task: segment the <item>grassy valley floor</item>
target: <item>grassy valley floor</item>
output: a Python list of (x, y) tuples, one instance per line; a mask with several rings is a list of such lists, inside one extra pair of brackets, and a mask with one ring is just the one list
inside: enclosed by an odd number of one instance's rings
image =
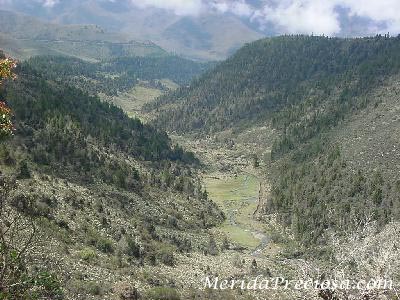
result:
[(262, 230), (262, 225), (253, 220), (252, 216), (257, 207), (258, 195), (259, 181), (257, 177), (251, 174), (246, 173), (238, 175), (234, 175), (219, 173), (213, 173), (204, 177), (204, 182), (211, 199), (217, 203), (226, 216), (226, 221), (218, 229), (234, 242), (242, 246), (250, 249), (258, 246), (264, 237), (257, 232)]
[[(268, 196), (269, 188), (266, 174), (271, 145), (277, 132), (268, 126), (254, 126), (243, 130), (233, 131), (228, 130), (215, 135), (202, 137), (186, 135), (185, 136), (171, 135), (174, 142), (193, 152), (200, 158), (202, 165), (197, 172), (210, 197), (224, 213), (226, 218), (222, 224), (199, 233), (198, 238), (204, 240), (208, 237), (214, 241), (212, 252), (176, 253), (176, 265), (171, 267), (162, 265), (156, 266), (145, 266), (136, 271), (133, 277), (138, 278), (139, 291), (143, 294), (152, 289), (155, 281), (174, 288), (180, 295), (180, 299), (224, 299), (321, 299), (317, 291), (285, 289), (248, 291), (234, 290), (214, 290), (204, 289), (204, 279), (208, 276), (212, 278), (228, 279), (230, 278), (250, 280), (258, 276), (269, 278), (281, 276), (289, 280), (318, 278), (322, 269), (329, 273), (332, 267), (328, 261), (324, 262), (305, 255), (305, 249), (295, 242), (290, 230), (284, 229), (275, 221), (274, 216), (269, 216), (260, 222), (255, 214), (258, 206), (260, 190), (264, 201)], [(145, 121), (153, 117), (142, 112), (142, 106), (154, 100), (161, 92), (143, 84), (123, 95), (118, 95), (119, 105), (132, 116), (136, 116)], [(357, 249), (352, 241), (339, 241), (331, 247), (339, 254), (334, 254), (334, 259), (341, 261), (342, 249)], [(259, 165), (255, 166), (255, 157)]]

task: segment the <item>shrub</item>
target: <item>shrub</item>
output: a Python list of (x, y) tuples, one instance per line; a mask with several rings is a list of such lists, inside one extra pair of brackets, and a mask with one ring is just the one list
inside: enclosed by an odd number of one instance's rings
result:
[[(11, 109), (7, 106), (5, 102), (0, 101), (0, 141), (12, 135), (14, 130), (14, 127), (11, 120), (12, 118), (12, 114)], [(16, 66), (16, 62), (8, 58), (4, 58), (2, 53), (0, 53), (0, 87), (3, 82), (3, 80), (15, 77), (13, 70)]]
[(5, 104), (5, 102), (0, 101), (0, 141), (6, 138), (11, 135), (12, 135), (14, 128), (11, 121), (12, 115), (10, 108)]
[(88, 244), (95, 247), (99, 250), (105, 253), (112, 253), (114, 252), (114, 248), (112, 242), (108, 239), (101, 236), (98, 232), (93, 229), (87, 227), (86, 232), (86, 240), (87, 244)]
[(95, 250), (91, 248), (87, 247), (86, 247), (81, 250), (80, 249), (79, 256), (80, 258), (85, 261), (93, 261), (97, 256), (97, 254)]
[(213, 236), (210, 235), (208, 244), (206, 252), (211, 255), (215, 256), (218, 255), (219, 252), (218, 247), (215, 240)]
[(17, 178), (20, 179), (27, 179), (31, 178), (31, 173), (28, 166), (27, 162), (25, 160), (21, 162), (18, 167), (18, 174)]
[(157, 300), (180, 300), (180, 297), (178, 293), (175, 289), (167, 287), (155, 287), (148, 291), (146, 298), (146, 299)]
[(102, 294), (103, 293), (101, 288), (100, 285), (95, 282), (88, 282), (86, 286), (86, 289), (89, 294), (98, 296)]
[(174, 266), (175, 264), (175, 258), (173, 252), (173, 250), (169, 248), (162, 248), (159, 252), (157, 256), (160, 261), (164, 264), (168, 266)]
[(102, 237), (97, 241), (96, 246), (99, 250), (105, 253), (112, 253), (114, 252), (114, 248), (112, 242), (109, 240), (105, 238)]
[(141, 257), (141, 251), (140, 246), (135, 240), (135, 239), (130, 237), (130, 238), (127, 239), (127, 246), (125, 250), (125, 252), (127, 255), (138, 259), (139, 258)]

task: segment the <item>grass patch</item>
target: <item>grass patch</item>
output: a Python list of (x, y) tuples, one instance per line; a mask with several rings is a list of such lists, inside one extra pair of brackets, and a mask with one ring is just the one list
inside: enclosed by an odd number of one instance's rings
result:
[(85, 261), (90, 262), (96, 259), (97, 258), (97, 254), (95, 250), (91, 248), (87, 247), (86, 247), (79, 251), (79, 258)]
[(167, 287), (157, 287), (153, 288), (148, 291), (145, 299), (152, 300), (179, 300), (181, 299), (178, 293), (175, 289)]
[(142, 85), (137, 85), (129, 91), (125, 93), (120, 94), (113, 99), (114, 103), (121, 107), (130, 117), (136, 117), (140, 118), (143, 117), (141, 110), (144, 104), (154, 101), (155, 99), (163, 94), (163, 91), (158, 89)]
[(229, 177), (209, 176), (204, 181), (208, 192), (211, 199), (214, 200), (225, 213), (228, 219), (218, 228), (227, 235), (229, 239), (245, 247), (254, 248), (260, 243), (260, 240), (254, 237), (251, 231), (253, 229), (259, 229), (260, 225), (252, 219), (252, 215), (256, 208), (259, 188), (259, 181), (255, 176), (248, 174), (241, 174), (241, 175)]
[(251, 232), (241, 228), (237, 226), (227, 224), (223, 224), (220, 228), (220, 230), (226, 234), (231, 240), (243, 246), (247, 247), (254, 248), (258, 246), (260, 242), (259, 240), (255, 238)]
[(245, 200), (254, 199), (255, 200), (258, 196), (259, 181), (256, 177), (249, 174), (243, 174), (236, 177), (219, 178), (215, 177), (209, 177), (205, 179), (205, 183), (209, 194), (212, 199), (218, 204), (224, 206), (227, 204), (226, 201), (234, 200), (238, 200), (242, 201)]

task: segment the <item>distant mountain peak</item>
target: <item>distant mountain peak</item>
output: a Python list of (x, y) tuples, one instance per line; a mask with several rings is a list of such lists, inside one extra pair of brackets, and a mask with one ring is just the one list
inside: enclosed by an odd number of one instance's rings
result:
[[(130, 39), (137, 40), (150, 40), (167, 50), (191, 58), (206, 60), (218, 60), (226, 58), (233, 50), (246, 43), (260, 38), (264, 35), (251, 26), (238, 16), (228, 13), (222, 14), (213, 9), (203, 11), (199, 14), (178, 14), (167, 7), (163, 9), (150, 5), (132, 5), (132, 1), (113, 1), (103, 0), (99, 1), (89, 0), (78, 1), (74, 0), (69, 1), (59, 0), (50, 5), (44, 5), (44, 1), (13, 0), (2, 6), (3, 9), (22, 13), (59, 24), (95, 24), (107, 31), (123, 33)], [(144, 4), (151, 2), (145, 0)]]

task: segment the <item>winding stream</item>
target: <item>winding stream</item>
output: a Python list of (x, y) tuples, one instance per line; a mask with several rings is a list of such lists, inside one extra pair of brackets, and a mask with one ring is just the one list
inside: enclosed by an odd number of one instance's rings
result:
[(257, 206), (259, 187), (259, 181), (257, 177), (249, 173), (246, 173), (236, 176), (221, 174), (206, 177), (205, 183), (210, 196), (219, 206), (224, 212), (227, 217), (225, 223), (221, 226), (221, 230), (227, 235), (229, 239), (250, 250), (253, 256), (260, 256), (269, 243), (269, 238), (262, 230), (262, 224), (253, 219), (253, 213)]

